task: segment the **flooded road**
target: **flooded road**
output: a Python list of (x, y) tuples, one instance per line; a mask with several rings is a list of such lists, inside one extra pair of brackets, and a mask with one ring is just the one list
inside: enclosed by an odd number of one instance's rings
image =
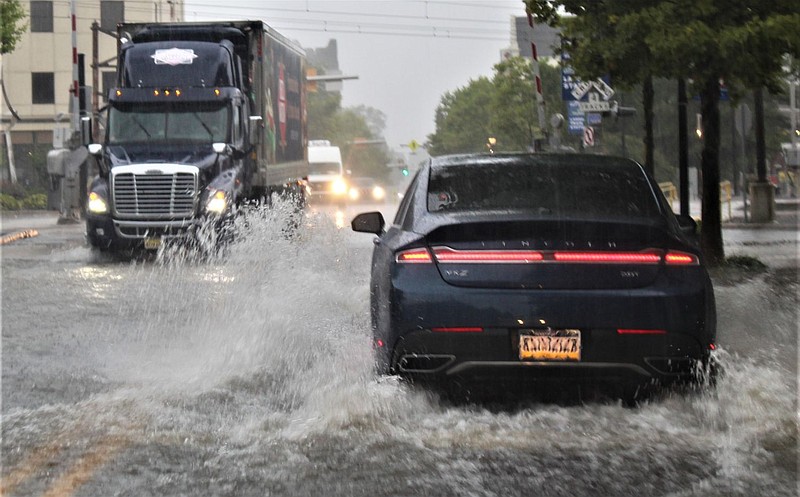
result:
[(797, 279), (777, 289), (767, 276), (717, 287), (722, 361), (725, 372), (715, 392), (663, 396), (633, 410), (609, 401), (575, 406), (533, 403), (509, 407), (450, 404), (389, 378), (376, 379), (371, 371), (368, 286), (371, 237), (337, 228), (334, 218), (314, 213), (293, 236), (285, 236), (283, 215), (279, 209), (250, 214), (247, 231), (223, 257), (197, 260), (196, 254), (170, 250), (154, 260), (120, 262), (95, 255), (83, 246), (53, 247), (47, 257), (2, 255), (2, 496), (167, 496), (188, 495), (235, 496), (461, 496), (530, 495), (797, 496)]

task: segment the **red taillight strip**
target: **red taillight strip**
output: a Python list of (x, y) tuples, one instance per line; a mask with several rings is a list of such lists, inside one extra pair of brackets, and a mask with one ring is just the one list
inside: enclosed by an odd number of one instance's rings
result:
[(553, 259), (558, 262), (577, 263), (621, 263), (644, 264), (657, 264), (661, 262), (661, 254), (653, 252), (601, 252), (553, 252)]
[(431, 263), (432, 259), (429, 251), (425, 248), (415, 248), (417, 249), (412, 249), (401, 252), (396, 255), (396, 262), (401, 263)]
[(696, 255), (688, 253), (675, 251), (671, 251), (666, 254), (664, 258), (667, 265), (699, 265), (699, 259)]
[(432, 263), (434, 257), (438, 263), (485, 264), (514, 264), (547, 263), (556, 262), (574, 264), (632, 264), (655, 265), (663, 262), (667, 265), (678, 266), (699, 265), (699, 257), (693, 254), (677, 251), (670, 251), (665, 254), (661, 250), (653, 249), (637, 252), (587, 251), (547, 251), (525, 250), (458, 250), (443, 246), (432, 247), (433, 255), (425, 247), (406, 250), (397, 254), (396, 259), (397, 263)]
[(621, 335), (662, 335), (667, 333), (666, 330), (658, 329), (617, 329), (617, 333)]
[(464, 333), (483, 332), (483, 328), (479, 327), (436, 327), (431, 329), (432, 331), (437, 332)]
[(544, 257), (542, 253), (538, 251), (524, 250), (455, 250), (448, 247), (435, 247), (433, 251), (437, 261), (443, 263), (526, 263), (543, 261)]

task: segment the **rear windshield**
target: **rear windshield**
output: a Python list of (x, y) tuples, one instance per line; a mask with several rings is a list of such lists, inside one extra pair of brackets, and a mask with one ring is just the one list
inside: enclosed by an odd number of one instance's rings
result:
[(448, 165), (432, 168), (429, 183), (427, 204), (429, 212), (450, 211), (486, 211), (509, 210), (530, 211), (544, 216), (571, 217), (653, 217), (659, 215), (658, 205), (645, 176), (637, 167), (622, 162), (618, 168), (611, 164), (538, 164), (505, 162), (499, 163)]

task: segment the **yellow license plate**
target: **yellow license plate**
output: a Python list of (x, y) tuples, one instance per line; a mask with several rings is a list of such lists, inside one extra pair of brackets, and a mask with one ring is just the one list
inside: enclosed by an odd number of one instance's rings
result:
[(161, 238), (157, 237), (149, 237), (144, 239), (144, 248), (147, 250), (157, 250), (161, 245)]
[(567, 329), (565, 330), (534, 330), (521, 333), (519, 343), (519, 356), (521, 360), (562, 361), (579, 361), (581, 354), (581, 337), (580, 330)]

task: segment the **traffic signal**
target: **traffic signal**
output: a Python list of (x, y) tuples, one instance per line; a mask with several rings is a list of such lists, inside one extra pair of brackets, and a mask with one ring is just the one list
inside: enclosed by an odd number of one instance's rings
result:
[(402, 175), (404, 176), (408, 176), (409, 172), (408, 167), (406, 166), (404, 166), (401, 171)]

